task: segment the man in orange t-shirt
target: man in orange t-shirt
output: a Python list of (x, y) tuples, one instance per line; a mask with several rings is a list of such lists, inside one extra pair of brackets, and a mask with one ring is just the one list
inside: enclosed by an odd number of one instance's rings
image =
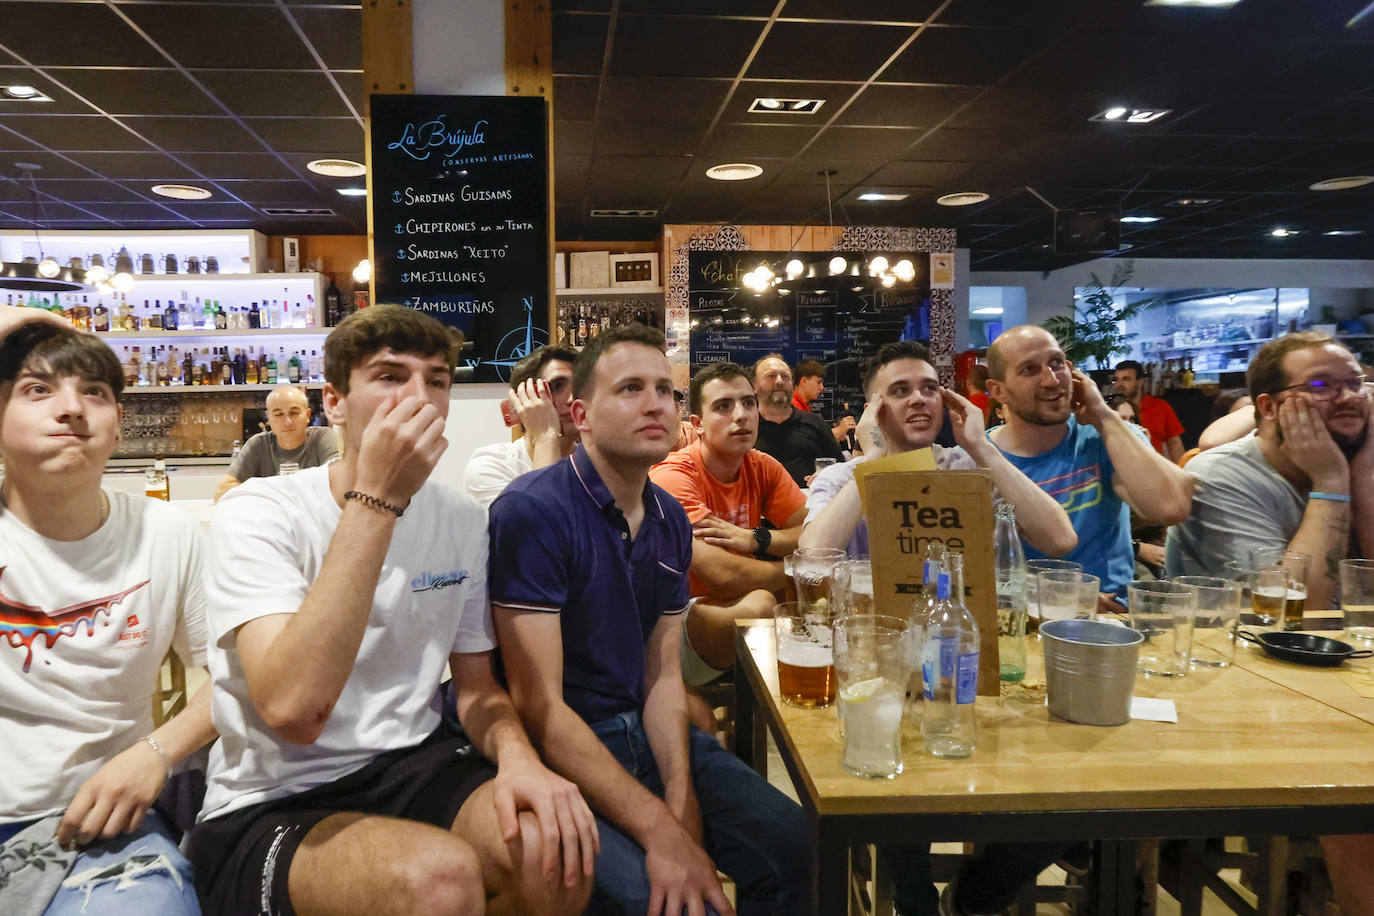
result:
[(1176, 464), (1185, 452), (1181, 438), (1184, 428), (1173, 409), (1167, 401), (1144, 393), (1143, 368), (1138, 361), (1128, 360), (1118, 364), (1114, 371), (1115, 390), (1133, 403), (1140, 423), (1148, 432), (1154, 449)]
[(743, 368), (732, 363), (715, 363), (701, 369), (692, 380), (689, 397), (693, 423), (701, 435), (698, 441), (674, 452), (650, 471), (650, 479), (681, 502), (695, 531), (689, 576), (693, 605), (685, 617), (682, 653), (684, 678), (691, 687), (710, 682), (732, 665), (734, 656), (733, 638), (736, 619), (768, 616), (785, 581), (781, 558), (795, 550), (805, 515), (805, 497), (778, 460), (754, 448), (758, 426), (758, 404), (752, 381)]

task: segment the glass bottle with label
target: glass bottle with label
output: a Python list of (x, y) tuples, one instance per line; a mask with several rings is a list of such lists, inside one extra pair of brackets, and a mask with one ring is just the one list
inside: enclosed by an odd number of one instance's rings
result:
[(108, 308), (104, 305), (102, 300), (98, 299), (96, 306), (92, 309), (91, 330), (97, 332), (110, 332), (110, 314)]
[(1000, 680), (1009, 683), (1021, 682), (1025, 675), (1027, 650), (1026, 635), (1027, 605), (1026, 560), (1016, 521), (1014, 504), (1001, 500), (994, 510), (994, 566), (998, 622), (998, 641)]
[(963, 554), (949, 553), (947, 560), (949, 571), (939, 576), (937, 601), (926, 624), (923, 649), (923, 667), (925, 707), (921, 722), (921, 733), (926, 750), (935, 756), (945, 758), (964, 758), (973, 755), (976, 741), (975, 703), (977, 691), (979, 656), (979, 631), (974, 617), (963, 603)]
[(170, 488), (164, 460), (157, 457), (153, 466), (145, 471), (145, 495), (151, 498), (155, 498), (170, 502)]

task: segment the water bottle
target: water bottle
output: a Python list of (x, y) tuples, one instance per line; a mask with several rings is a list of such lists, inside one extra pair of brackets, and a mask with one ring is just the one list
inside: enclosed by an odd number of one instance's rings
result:
[(1015, 518), (1015, 506), (1003, 500), (995, 507), (994, 562), (997, 608), (1000, 681), (1010, 683), (1020, 682), (1025, 676), (1027, 648), (1026, 639), (1027, 603), (1026, 560)]
[(924, 707), (922, 660), (925, 626), (937, 599), (938, 576), (945, 568), (945, 548), (942, 542), (932, 541), (927, 544), (923, 568), (923, 584), (921, 592), (913, 602), (908, 622), (909, 658), (911, 666), (907, 692), (907, 711), (913, 721), (919, 725)]
[(941, 572), (938, 579), (936, 603), (926, 624), (923, 651), (923, 666), (925, 707), (921, 722), (921, 733), (926, 751), (942, 758), (965, 758), (973, 755), (976, 739), (974, 708), (977, 690), (979, 659), (979, 631), (973, 616), (963, 603), (963, 558), (961, 554), (950, 554), (948, 558), (949, 572)]

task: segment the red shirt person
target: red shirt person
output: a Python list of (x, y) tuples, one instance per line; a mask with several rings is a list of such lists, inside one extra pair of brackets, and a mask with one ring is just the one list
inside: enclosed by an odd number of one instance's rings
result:
[(1140, 423), (1149, 433), (1152, 447), (1176, 464), (1185, 452), (1181, 439), (1184, 428), (1172, 407), (1164, 400), (1144, 393), (1143, 368), (1138, 361), (1129, 360), (1118, 364), (1114, 372), (1115, 390), (1133, 403)]

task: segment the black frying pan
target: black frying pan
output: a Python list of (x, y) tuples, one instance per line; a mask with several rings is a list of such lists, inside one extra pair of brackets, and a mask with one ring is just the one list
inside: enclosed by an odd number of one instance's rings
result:
[(1309, 633), (1275, 631), (1256, 634), (1244, 629), (1238, 629), (1237, 634), (1240, 638), (1258, 644), (1272, 657), (1305, 665), (1331, 667), (1340, 665), (1347, 659), (1374, 656), (1374, 650), (1365, 649), (1357, 651), (1350, 645), (1342, 641)]

